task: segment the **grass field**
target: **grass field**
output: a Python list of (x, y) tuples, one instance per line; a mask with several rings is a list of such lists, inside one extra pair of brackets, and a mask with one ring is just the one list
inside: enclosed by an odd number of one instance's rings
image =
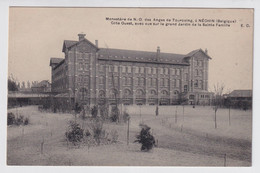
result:
[[(83, 145), (79, 147), (74, 147), (65, 141), (65, 132), (69, 121), (76, 118), (71, 114), (45, 113), (39, 112), (37, 107), (31, 106), (15, 109), (11, 109), (7, 112), (18, 112), (30, 118), (30, 125), (17, 127), (13, 126), (9, 126), (7, 132), (7, 165), (56, 165), (111, 166), (224, 166), (224, 160), (226, 160), (226, 166), (251, 166), (252, 114), (251, 110), (246, 111), (236, 110), (230, 110), (231, 120), (229, 123), (228, 109), (219, 109), (217, 113), (217, 122), (218, 128), (215, 130), (214, 121), (214, 110), (210, 107), (203, 107), (197, 106), (193, 108), (189, 106), (184, 106), (184, 115), (182, 106), (159, 106), (159, 116), (155, 116), (155, 106), (128, 106), (123, 108), (130, 114), (130, 142), (128, 146), (126, 142), (127, 125), (122, 123), (120, 124), (104, 123), (104, 127), (107, 132), (117, 129), (119, 136), (118, 143), (113, 144), (90, 147)], [(136, 135), (140, 130), (139, 123), (144, 123), (150, 126), (155, 139), (158, 140), (158, 146), (149, 152), (141, 152), (139, 144), (133, 143)], [(43, 143), (43, 149), (41, 154), (41, 143)]]

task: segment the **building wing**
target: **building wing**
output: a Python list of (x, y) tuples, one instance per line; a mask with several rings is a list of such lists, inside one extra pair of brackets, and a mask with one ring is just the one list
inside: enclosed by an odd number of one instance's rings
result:
[(252, 97), (252, 90), (236, 90), (232, 91), (229, 95), (229, 97)]

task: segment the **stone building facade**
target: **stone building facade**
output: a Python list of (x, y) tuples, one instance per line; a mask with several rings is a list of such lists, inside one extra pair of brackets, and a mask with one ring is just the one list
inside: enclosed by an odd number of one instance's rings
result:
[(159, 47), (153, 52), (103, 48), (99, 48), (97, 40), (94, 44), (85, 38), (85, 34), (78, 34), (80, 40), (76, 41), (64, 40), (62, 51), (65, 55), (65, 59), (59, 58), (50, 58), (50, 64), (52, 71), (52, 92), (59, 93), (60, 97), (68, 98), (72, 99), (74, 103), (93, 104), (101, 104), (105, 103), (114, 104), (120, 103), (127, 104), (147, 104), (151, 105), (160, 104), (179, 104), (185, 102), (188, 104), (211, 104), (212, 93), (208, 92), (208, 66), (210, 58), (206, 51), (200, 49), (192, 51), (185, 55), (161, 52)]

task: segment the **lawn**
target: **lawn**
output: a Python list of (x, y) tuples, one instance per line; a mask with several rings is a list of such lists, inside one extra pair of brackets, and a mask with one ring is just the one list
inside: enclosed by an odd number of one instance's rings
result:
[[(65, 133), (69, 120), (75, 120), (75, 116), (70, 114), (39, 112), (36, 106), (29, 106), (16, 109), (11, 109), (7, 112), (19, 113), (30, 118), (30, 124), (27, 126), (9, 126), (7, 132), (7, 165), (71, 165), (94, 166), (198, 166), (224, 166), (224, 160), (226, 160), (226, 166), (251, 166), (251, 160), (252, 122), (252, 114), (251, 110), (246, 111), (230, 109), (231, 121), (229, 122), (229, 109), (219, 109), (217, 112), (217, 129), (215, 129), (214, 122), (214, 110), (210, 107), (196, 106), (195, 108), (188, 106), (184, 106), (184, 115), (182, 106), (159, 106), (159, 115), (155, 117), (155, 106), (128, 106), (121, 108), (130, 114), (130, 142), (128, 146), (126, 140), (127, 128), (127, 124), (104, 123), (104, 128), (108, 134), (113, 130), (117, 130), (119, 136), (118, 142), (114, 144), (95, 146), (80, 145), (76, 147), (65, 141)], [(140, 145), (134, 142), (136, 134), (140, 131), (140, 122), (149, 125), (155, 138), (159, 145), (150, 152), (140, 152)], [(87, 122), (83, 122), (80, 118), (76, 119), (82, 126), (86, 126)]]

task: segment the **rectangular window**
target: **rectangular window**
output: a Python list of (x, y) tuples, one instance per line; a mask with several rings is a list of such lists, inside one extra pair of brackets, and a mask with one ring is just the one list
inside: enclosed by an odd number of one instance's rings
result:
[(122, 73), (125, 73), (126, 71), (126, 67), (124, 66), (122, 66)]
[(79, 69), (82, 70), (83, 66), (83, 64), (81, 63), (79, 63)]
[(176, 69), (176, 75), (180, 75), (180, 69)]
[(118, 72), (118, 66), (114, 66), (114, 72)]
[(132, 71), (131, 66), (128, 66), (128, 73), (131, 73)]
[(129, 77), (127, 83), (128, 81), (128, 85), (132, 85), (132, 79), (133, 78)]
[(160, 78), (160, 86), (163, 86), (164, 84), (164, 79), (162, 78)]
[(174, 78), (172, 82), (173, 87), (176, 87), (176, 80)]
[(172, 75), (175, 75), (175, 69), (172, 69)]
[(157, 69), (155, 68), (153, 68), (153, 74), (156, 74), (157, 73)]
[(190, 99), (194, 99), (196, 97), (194, 95), (190, 95), (189, 98)]
[(140, 73), (144, 73), (144, 67), (140, 67), (139, 70)]
[(168, 79), (164, 79), (164, 86), (168, 86), (169, 80)]
[(176, 83), (176, 87), (180, 87), (180, 80), (177, 80)]
[(198, 87), (198, 80), (196, 80), (194, 84), (194, 87)]
[(108, 83), (111, 85), (112, 85), (112, 77), (109, 77)]
[(165, 74), (168, 75), (169, 73), (169, 69), (167, 67), (165, 70)]
[(151, 67), (147, 68), (147, 73), (150, 74), (151, 74), (151, 68), (149, 68)]
[(136, 78), (135, 81), (135, 85), (138, 85), (138, 78)]
[(160, 74), (163, 74), (163, 69), (162, 68), (158, 69), (160, 70)]
[(139, 67), (136, 67), (135, 69), (135, 73), (139, 73)]
[(157, 79), (154, 78), (153, 81), (153, 86), (156, 86), (157, 84)]
[(188, 86), (186, 85), (184, 85), (184, 92), (187, 92), (188, 90)]

